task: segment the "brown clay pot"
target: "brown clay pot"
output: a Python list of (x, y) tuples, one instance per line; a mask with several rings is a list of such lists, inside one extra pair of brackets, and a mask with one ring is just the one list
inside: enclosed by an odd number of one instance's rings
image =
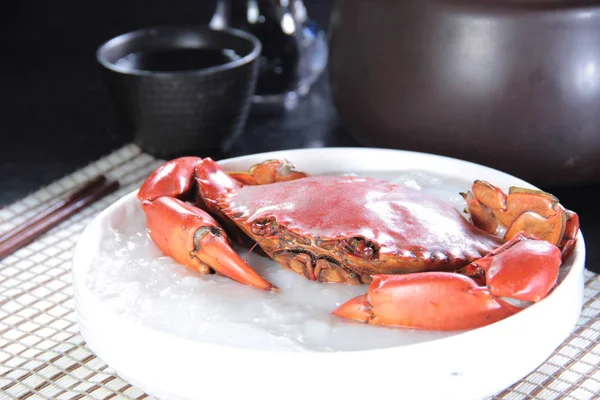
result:
[(553, 186), (600, 182), (600, 1), (525, 0), (336, 0), (331, 20), (329, 69), (334, 101), (342, 120), (349, 131), (364, 145), (422, 151), (462, 158), (503, 170), (540, 185)]

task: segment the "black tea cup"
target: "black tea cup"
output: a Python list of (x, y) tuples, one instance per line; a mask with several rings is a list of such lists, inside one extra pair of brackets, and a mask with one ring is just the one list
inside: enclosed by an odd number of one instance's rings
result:
[(103, 69), (103, 78), (122, 133), (148, 153), (161, 158), (172, 158), (184, 155), (213, 156), (220, 153), (226, 143), (239, 135), (245, 126), (256, 84), (258, 69), (257, 60), (261, 51), (260, 41), (251, 34), (233, 29), (214, 30), (208, 27), (162, 27), (145, 29), (124, 34), (107, 41), (97, 50), (97, 58)]

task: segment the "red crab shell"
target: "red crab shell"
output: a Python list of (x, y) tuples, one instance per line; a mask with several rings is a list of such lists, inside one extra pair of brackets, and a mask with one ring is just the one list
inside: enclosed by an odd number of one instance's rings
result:
[(411, 188), (380, 179), (340, 176), (316, 176), (297, 180), (258, 186), (246, 186), (228, 191), (217, 200), (222, 211), (261, 246), (268, 255), (295, 271), (313, 280), (354, 283), (369, 283), (371, 274), (397, 274), (433, 270), (453, 270), (481, 257), (501, 244), (502, 240), (479, 229), (466, 220), (452, 204)]

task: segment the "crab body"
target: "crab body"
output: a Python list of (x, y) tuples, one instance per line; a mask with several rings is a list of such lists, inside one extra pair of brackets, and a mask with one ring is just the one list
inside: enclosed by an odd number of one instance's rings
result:
[(452, 204), (405, 186), (378, 179), (353, 177), (315, 176), (293, 181), (257, 186), (247, 186), (225, 192), (217, 201), (223, 213), (230, 218), (270, 256), (283, 265), (313, 280), (329, 282), (369, 283), (373, 274), (399, 274), (435, 270), (454, 270), (488, 253), (503, 243), (500, 239), (481, 230), (468, 222)]

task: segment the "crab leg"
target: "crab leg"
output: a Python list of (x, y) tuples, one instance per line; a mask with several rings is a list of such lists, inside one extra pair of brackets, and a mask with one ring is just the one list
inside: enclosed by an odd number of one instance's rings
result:
[(172, 197), (159, 197), (153, 201), (143, 203), (143, 207), (147, 217), (147, 223), (149, 234), (154, 242), (164, 254), (173, 258), (193, 270), (203, 273), (210, 273), (210, 268), (234, 280), (260, 289), (277, 291), (276, 287), (264, 279), (246, 263), (240, 257), (231, 247), (228, 237), (218, 224), (210, 215), (194, 206)]
[(579, 218), (577, 214), (567, 209), (567, 222), (565, 230), (564, 235), (560, 244), (559, 243), (559, 248), (562, 249), (562, 258), (563, 262), (567, 259), (573, 250), (576, 243), (578, 231), (580, 226), (579, 222)]
[(261, 185), (300, 179), (309, 176), (308, 174), (297, 169), (292, 163), (287, 160), (278, 160), (268, 160), (252, 166), (248, 172), (231, 172), (229, 175), (238, 181), (246, 185)]
[(467, 203), (467, 208), (474, 225), (492, 234), (497, 234), (500, 226), (505, 228), (504, 237), (506, 241), (522, 231), (535, 235), (538, 239), (545, 240), (559, 247), (563, 252), (563, 259), (566, 259), (572, 250), (579, 227), (579, 220), (577, 214), (563, 208), (556, 197), (546, 192), (516, 187), (511, 187), (508, 196), (499, 188), (486, 181), (476, 180), (472, 186), (472, 190), (462, 194)]
[(533, 239), (529, 235), (519, 234), (510, 241), (488, 255), (466, 267), (460, 272), (475, 276), (481, 276), (485, 286), (479, 286), (475, 280), (465, 275), (447, 272), (428, 272), (405, 275), (375, 275), (367, 293), (351, 300), (335, 310), (333, 314), (349, 319), (375, 324), (437, 330), (461, 330), (478, 328), (503, 319), (521, 310), (507, 302), (503, 297), (526, 301), (538, 301), (546, 296), (556, 283), (561, 262), (561, 253), (559, 249), (546, 241)]

